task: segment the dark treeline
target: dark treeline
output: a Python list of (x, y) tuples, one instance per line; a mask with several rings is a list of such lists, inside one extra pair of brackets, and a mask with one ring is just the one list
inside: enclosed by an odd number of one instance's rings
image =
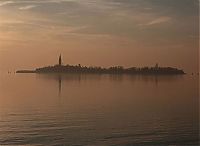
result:
[(90, 73), (109, 74), (184, 74), (184, 71), (176, 68), (168, 67), (158, 67), (158, 65), (157, 65), (154, 67), (148, 67), (136, 68), (138, 67), (125, 68), (121, 66), (117, 66), (108, 68), (96, 67), (88, 67), (79, 65), (72, 66), (74, 65), (60, 65), (50, 66), (46, 67), (38, 68), (34, 71), (28, 71), (22, 70), (24, 71), (18, 71), (18, 73), (26, 73), (30, 72), (39, 73)]

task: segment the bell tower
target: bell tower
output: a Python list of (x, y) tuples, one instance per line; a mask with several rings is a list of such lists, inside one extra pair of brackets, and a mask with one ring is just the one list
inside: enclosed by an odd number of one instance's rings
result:
[(59, 66), (63, 65), (62, 64), (62, 60), (61, 55), (60, 53), (59, 60)]

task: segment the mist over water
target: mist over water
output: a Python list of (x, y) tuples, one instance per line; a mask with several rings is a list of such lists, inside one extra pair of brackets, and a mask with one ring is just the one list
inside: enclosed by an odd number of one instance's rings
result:
[(120, 75), (74, 74), (8, 74), (0, 73), (0, 145), (99, 145), (115, 145), (119, 146), (134, 145), (198, 145), (199, 119), (198, 106), (199, 102), (198, 99), (199, 95), (198, 76), (185, 75), (175, 76), (154, 76)]

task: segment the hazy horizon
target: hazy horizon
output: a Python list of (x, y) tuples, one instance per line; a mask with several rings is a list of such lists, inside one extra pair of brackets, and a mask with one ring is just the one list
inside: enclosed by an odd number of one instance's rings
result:
[(157, 62), (161, 66), (167, 66), (176, 67), (182, 69), (186, 72), (198, 72), (199, 54), (199, 0), (169, 0), (165, 1), (155, 0), (0, 0), (0, 70), (5, 71), (9, 70), (12, 71), (20, 69), (32, 69), (43, 66), (55, 64), (57, 63), (60, 52), (63, 58), (64, 64), (79, 64), (87, 66), (99, 66), (106, 67), (118, 65), (126, 67), (137, 66), (135, 67), (150, 66), (154, 66)]

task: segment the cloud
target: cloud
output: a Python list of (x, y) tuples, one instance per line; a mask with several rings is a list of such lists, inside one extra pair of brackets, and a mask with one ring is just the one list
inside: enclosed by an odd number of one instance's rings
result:
[(0, 22), (0, 26), (4, 25), (15, 24), (24, 24), (26, 22), (19, 20), (1, 20)]
[[(164, 4), (159, 1), (155, 0), (148, 0), (150, 1), (142, 0), (75, 0), (13, 0), (15, 4), (14, 4), (8, 9), (2, 9), (9, 14), (4, 17), (5, 21), (6, 20), (10, 19), (9, 25), (4, 23), (4, 25), (0, 22), (4, 27), (4, 30), (10, 30), (15, 31), (20, 33), (25, 31), (30, 32), (39, 33), (44, 31), (48, 31), (52, 36), (57, 33), (70, 35), (69, 34), (97, 35), (102, 34), (120, 36), (124, 36), (140, 40), (143, 39), (143, 40), (149, 37), (151, 33), (151, 29), (154, 30), (154, 36), (155, 35), (159, 35), (163, 32), (169, 36), (173, 35), (176, 28), (171, 28), (180, 24), (178, 23), (189, 19), (186, 18), (182, 19), (182, 16), (175, 16), (176, 13), (171, 13), (169, 7), (164, 8)], [(154, 26), (160, 26), (174, 23), (167, 28), (161, 28), (163, 29), (151, 27)], [(19, 10), (25, 10), (23, 11), (31, 9), (31, 13), (20, 13)], [(181, 0), (175, 0), (174, 4), (178, 3), (176, 2)], [(182, 29), (178, 27), (177, 32)], [(172, 19), (176, 21), (171, 22)], [(70, 26), (67, 28), (63, 26)], [(158, 33), (155, 33), (156, 29)], [(18, 24), (15, 26), (16, 22)], [(148, 28), (148, 30), (144, 29)], [(20, 20), (22, 21), (15, 21)]]
[[(31, 3), (36, 4), (51, 3), (59, 3), (64, 2), (73, 1), (75, 0), (37, 0), (39, 1), (33, 0), (17, 0), (13, 1), (9, 0), (10, 1), (6, 1), (2, 0), (4, 1), (0, 1), (0, 6), (4, 6), (10, 4), (26, 4), (24, 3), (29, 4), (33, 4)], [(27, 7), (28, 10), (29, 8), (29, 6), (26, 6), (25, 5), (25, 10), (26, 8)], [(23, 10), (23, 7), (22, 8)]]
[(0, 6), (2, 6), (13, 3), (15, 2), (11, 1), (2, 1), (4, 2), (0, 2)]
[(149, 26), (158, 24), (168, 22), (172, 19), (171, 17), (163, 16), (164, 17), (160, 17), (153, 20), (145, 24), (142, 24), (142, 26)]
[(31, 9), (37, 6), (35, 5), (28, 5), (26, 6), (18, 8), (21, 10), (26, 10)]

